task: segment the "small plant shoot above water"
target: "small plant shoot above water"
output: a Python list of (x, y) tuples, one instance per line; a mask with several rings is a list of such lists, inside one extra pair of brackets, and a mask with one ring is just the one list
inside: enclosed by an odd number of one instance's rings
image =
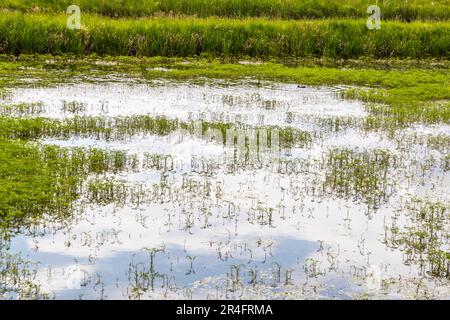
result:
[[(2, 0), (0, 10), (0, 300), (9, 299), (243, 300), (356, 299), (450, 299), (450, 29), (448, 1), (355, 1), (234, 0), (100, 1)], [(184, 314), (214, 312), (209, 309), (182, 307)], [(247, 305), (243, 310), (268, 310)]]

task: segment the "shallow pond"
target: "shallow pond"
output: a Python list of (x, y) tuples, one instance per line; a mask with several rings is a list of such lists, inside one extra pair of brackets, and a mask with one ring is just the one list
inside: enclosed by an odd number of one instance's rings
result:
[[(231, 298), (293, 299), (306, 298), (407, 298), (422, 297), (449, 298), (448, 262), (415, 247), (414, 227), (427, 227), (428, 220), (416, 221), (416, 212), (428, 212), (431, 203), (443, 205), (444, 212), (433, 232), (433, 250), (449, 254), (448, 186), (450, 177), (447, 165), (448, 146), (431, 143), (437, 139), (449, 139), (450, 129), (447, 125), (433, 126), (418, 125), (390, 133), (365, 130), (364, 124), (367, 114), (363, 103), (341, 99), (339, 93), (343, 88), (305, 88), (292, 84), (246, 81), (234, 83), (209, 80), (202, 84), (164, 81), (130, 82), (105, 82), (39, 87), (14, 88), (1, 105), (39, 105), (37, 109), (27, 112), (10, 112), (13, 117), (43, 117), (62, 120), (78, 117), (87, 118), (128, 119), (133, 134), (119, 134), (107, 139), (94, 134), (74, 134), (69, 137), (43, 137), (39, 142), (67, 147), (90, 147), (124, 151), (135, 160), (135, 166), (121, 172), (90, 176), (84, 183), (82, 196), (75, 205), (71, 216), (64, 219), (43, 218), (2, 244), (2, 251), (19, 256), (32, 263), (30, 279), (52, 298), (112, 299)], [(250, 153), (252, 131), (280, 130), (280, 148), (275, 150), (275, 139), (271, 143), (271, 148), (261, 149), (263, 134), (259, 133), (255, 159), (236, 156), (233, 137), (231, 144), (223, 143), (218, 135), (234, 131), (208, 131), (210, 124), (227, 124), (229, 129), (244, 130), (245, 150)], [(192, 132), (182, 127), (164, 133), (143, 131), (133, 119), (142, 115), (163, 118), (170, 122), (200, 124), (201, 130)], [(290, 139), (290, 145), (283, 145), (283, 131), (307, 133), (307, 138)]]

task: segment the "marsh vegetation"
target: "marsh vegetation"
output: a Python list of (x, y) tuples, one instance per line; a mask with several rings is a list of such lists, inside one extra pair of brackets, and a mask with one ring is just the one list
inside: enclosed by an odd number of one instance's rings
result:
[(449, 143), (450, 139), (449, 9), (447, 1), (380, 1), (384, 14), (383, 29), (375, 31), (366, 29), (366, 1), (191, 0), (187, 1), (78, 1), (83, 10), (82, 30), (66, 29), (65, 1), (35, 0), (4, 0), (0, 6), (0, 126), (0, 299), (374, 299), (449, 299), (450, 293)]
[[(327, 297), (356, 298), (369, 294), (374, 297), (420, 297), (446, 297), (448, 285), (448, 202), (446, 190), (448, 182), (448, 125), (444, 120), (386, 122), (383, 126), (368, 127), (368, 118), (375, 117), (373, 105), (346, 99), (345, 88), (331, 87), (298, 89), (297, 85), (258, 80), (253, 83), (243, 80), (207, 79), (197, 83), (173, 77), (174, 70), (164, 79), (143, 74), (121, 79), (119, 69), (113, 83), (94, 71), (82, 84), (65, 84), (65, 68), (50, 68), (55, 62), (47, 62), (37, 84), (19, 83), (10, 87), (1, 104), (0, 133), (2, 139), (2, 208), (3, 251), (11, 259), (19, 253), (26, 254), (30, 264), (11, 264), (5, 286), (23, 266), (32, 280), (3, 290), (4, 297), (53, 298), (67, 297), (100, 298), (273, 298)], [(279, 139), (276, 161), (257, 146), (258, 158), (252, 160), (248, 143), (243, 156), (239, 156), (234, 145), (227, 144), (227, 133), (240, 131), (250, 132), (265, 132), (267, 139), (277, 130)], [(383, 269), (383, 282), (379, 290), (364, 289), (372, 265)], [(396, 279), (407, 272), (411, 282)], [(80, 63), (71, 73), (87, 67)], [(106, 267), (113, 260), (118, 270)], [(121, 254), (111, 254), (111, 250), (119, 250)], [(413, 283), (420, 280), (419, 290)]]

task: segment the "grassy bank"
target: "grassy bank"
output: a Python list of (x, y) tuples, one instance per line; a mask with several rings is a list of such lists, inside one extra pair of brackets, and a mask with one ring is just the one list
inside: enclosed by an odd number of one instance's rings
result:
[[(275, 0), (166, 0), (162, 1), (152, 0), (100, 0), (96, 1), (84, 0), (3, 0), (0, 8), (30, 12), (63, 13), (69, 5), (79, 5), (83, 13), (94, 13), (113, 17), (130, 16), (147, 16), (159, 14), (195, 15), (201, 17), (215, 16), (230, 17), (270, 17), (286, 19), (295, 19), (310, 18), (314, 19), (339, 17), (354, 18), (364, 18), (368, 16), (366, 12), (368, 6), (376, 2), (369, 0)], [(378, 4), (382, 11), (383, 19), (392, 20), (412, 21), (420, 19), (425, 20), (448, 20), (450, 13), (450, 8), (447, 0), (428, 1), (424, 0), (408, 0), (387, 1), (379, 0)]]
[(113, 20), (96, 16), (83, 15), (83, 29), (79, 31), (66, 28), (67, 15), (55, 16), (35, 14), (27, 15), (16, 13), (8, 13), (0, 16), (0, 53), (17, 54), (29, 53), (46, 54), (62, 54), (67, 53), (81, 55), (95, 53), (101, 55), (149, 56), (183, 57), (205, 55), (228, 57), (243, 56), (267, 58), (272, 57), (284, 58), (313, 56), (350, 59), (363, 57), (382, 58), (437, 58), (448, 57), (450, 53), (450, 26), (449, 22), (433, 23), (416, 22), (408, 24), (397, 22), (385, 22), (381, 30), (368, 30), (365, 20), (313, 21), (289, 21), (258, 19), (237, 20), (213, 18), (199, 19), (193, 18), (173, 19), (169, 18), (135, 19), (125, 19)]

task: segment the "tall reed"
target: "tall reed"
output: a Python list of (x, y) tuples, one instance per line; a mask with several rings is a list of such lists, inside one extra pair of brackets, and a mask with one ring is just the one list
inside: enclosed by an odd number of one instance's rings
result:
[[(371, 0), (166, 0), (162, 1), (152, 0), (92, 0), (2, 0), (1, 8), (11, 9), (26, 12), (63, 13), (69, 5), (76, 4), (80, 6), (83, 12), (100, 14), (112, 17), (136, 16), (147, 16), (159, 14), (195, 15), (201, 17), (215, 16), (228, 17), (267, 17), (287, 19), (294, 19), (311, 18), (316, 19), (341, 17), (352, 18), (363, 18), (368, 16), (366, 12), (368, 6), (376, 2)], [(419, 20), (448, 20), (450, 15), (450, 7), (447, 0), (436, 0), (432, 1), (424, 0), (394, 1), (380, 0), (377, 4), (382, 8), (383, 19), (408, 21)]]
[(302, 57), (309, 56), (339, 58), (358, 58), (362, 57), (385, 58), (393, 57), (406, 58), (448, 57), (450, 53), (450, 23), (410, 23), (388, 22), (384, 23), (381, 30), (368, 30), (365, 21), (342, 20), (336, 21), (287, 21), (260, 19), (250, 19), (242, 20), (211, 18), (202, 19), (190, 18), (181, 19), (159, 18), (132, 20), (123, 19), (113, 20), (96, 16), (83, 15), (83, 29), (77, 31), (66, 28), (67, 16), (25, 15), (17, 13), (11, 13), (0, 16), (0, 53), (14, 54), (29, 53), (46, 54), (86, 54), (144, 56), (176, 56), (181, 57), (207, 55), (227, 57), (231, 56), (270, 57)]

